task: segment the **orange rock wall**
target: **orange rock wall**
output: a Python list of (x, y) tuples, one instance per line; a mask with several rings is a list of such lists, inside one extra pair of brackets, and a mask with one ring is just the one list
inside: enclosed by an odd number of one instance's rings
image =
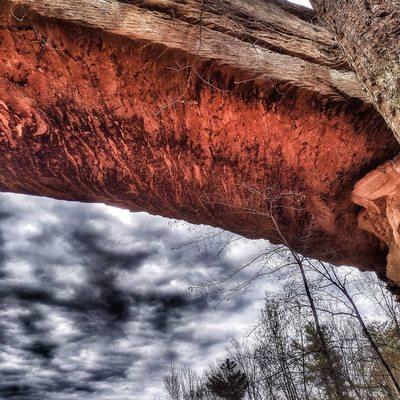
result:
[[(376, 235), (388, 248), (387, 264), (386, 275), (388, 279), (395, 283), (400, 287), (400, 182), (400, 158), (398, 155), (396, 158), (385, 163), (369, 173), (357, 183), (353, 192), (353, 201), (363, 207), (358, 217), (358, 222), (360, 227)], [(398, 287), (395, 292), (400, 300), (400, 290)]]
[(354, 183), (372, 169), (397, 153), (398, 146), (382, 120), (373, 109), (354, 101), (335, 103), (320, 99), (315, 95), (270, 82), (242, 81), (248, 78), (244, 73), (197, 60), (195, 71), (190, 68), (194, 61), (181, 54), (145, 43), (137, 43), (79, 27), (27, 17), (21, 23), (12, 18), (1, 24), (0, 32), (0, 190), (33, 194), (71, 200), (106, 203), (130, 209), (221, 227), (251, 238), (267, 238), (281, 242), (268, 214), (271, 210), (284, 236), (294, 248), (308, 255), (337, 263), (383, 271), (386, 252), (374, 235), (360, 229), (357, 224), (358, 207), (351, 202), (351, 193)]

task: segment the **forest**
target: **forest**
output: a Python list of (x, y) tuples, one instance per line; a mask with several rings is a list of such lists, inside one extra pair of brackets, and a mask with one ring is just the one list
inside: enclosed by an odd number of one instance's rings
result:
[[(400, 305), (374, 274), (359, 272), (351, 268), (337, 269), (329, 264), (305, 258), (284, 248), (275, 247), (259, 257), (255, 262), (259, 271), (253, 278), (265, 277), (276, 282), (277, 291), (266, 293), (263, 307), (256, 322), (245, 338), (231, 340), (226, 347), (226, 359), (216, 360), (204, 371), (197, 371), (191, 368), (178, 369), (173, 365), (164, 378), (165, 399), (176, 400), (220, 400), (257, 400), (266, 399), (313, 400), (326, 399), (331, 400), (398, 399), (400, 395), (400, 318)], [(252, 279), (229, 289), (222, 284), (209, 284), (203, 290), (218, 290), (228, 298), (246, 290)]]

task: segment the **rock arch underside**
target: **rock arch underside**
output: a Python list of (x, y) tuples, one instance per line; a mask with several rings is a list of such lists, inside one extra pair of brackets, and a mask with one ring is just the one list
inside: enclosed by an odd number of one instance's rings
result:
[(391, 283), (393, 291), (400, 279), (397, 265), (400, 217), (397, 212), (400, 165), (394, 158), (400, 147), (382, 118), (369, 102), (338, 47), (327, 31), (317, 23), (313, 11), (281, 1), (248, 0), (212, 2), (160, 0), (138, 1), (96, 0), (0, 1), (0, 190), (88, 202), (100, 202), (125, 208), (220, 227), (250, 238), (265, 238), (277, 243), (284, 241), (302, 254), (339, 265), (352, 265), (364, 270), (373, 270)]

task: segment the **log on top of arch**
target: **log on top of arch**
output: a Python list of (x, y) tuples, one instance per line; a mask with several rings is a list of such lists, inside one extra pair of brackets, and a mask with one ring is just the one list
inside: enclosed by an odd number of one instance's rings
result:
[(263, 238), (282, 243), (270, 216), (270, 205), (285, 239), (294, 249), (312, 257), (385, 273), (385, 251), (373, 235), (357, 226), (358, 208), (351, 201), (352, 186), (369, 171), (395, 155), (399, 147), (382, 119), (366, 101), (364, 93), (331, 36), (300, 8), (280, 7), (284, 2), (255, 0), (218, 2), (150, 0), (146, 1), (64, 0), (19, 0), (9, 2), (2, 12), (0, 28), (0, 182), (1, 190), (48, 196), (67, 200), (98, 201), (127, 208), (224, 228), (250, 238)]

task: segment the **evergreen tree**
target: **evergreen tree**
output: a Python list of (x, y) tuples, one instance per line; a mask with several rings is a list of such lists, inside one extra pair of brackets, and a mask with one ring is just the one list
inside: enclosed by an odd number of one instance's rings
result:
[(237, 369), (237, 364), (229, 359), (227, 359), (219, 367), (219, 372), (209, 376), (206, 385), (210, 392), (222, 399), (229, 400), (242, 400), (246, 394), (246, 390), (249, 384), (246, 374)]
[[(330, 346), (325, 350), (329, 353), (327, 354), (321, 351), (321, 345), (319, 336), (312, 324), (307, 324), (305, 327), (305, 352), (310, 353), (312, 359), (305, 365), (308, 372), (308, 380), (313, 383), (318, 387), (325, 390), (326, 394), (326, 399), (339, 400), (347, 400), (352, 398), (348, 394), (341, 356), (337, 350), (334, 347)], [(331, 342), (331, 333), (326, 325), (321, 326), (322, 332), (327, 342)], [(335, 380), (342, 385), (342, 393), (339, 399), (334, 389), (334, 382)]]

